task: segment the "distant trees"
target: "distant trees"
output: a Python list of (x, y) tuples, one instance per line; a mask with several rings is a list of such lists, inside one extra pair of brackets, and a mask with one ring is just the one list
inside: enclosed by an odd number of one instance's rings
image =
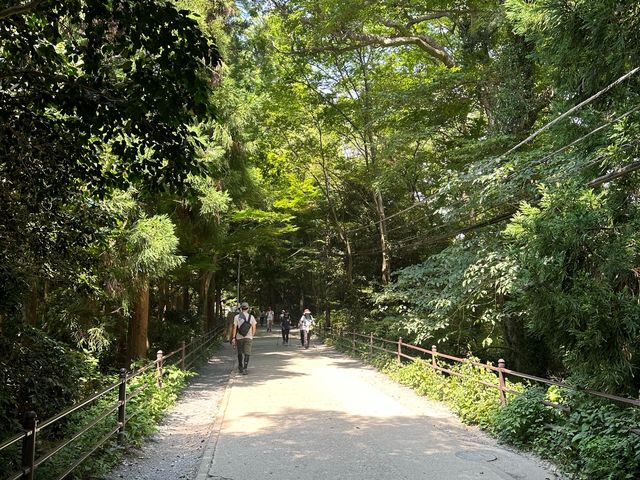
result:
[[(290, 258), (281, 257), (283, 276), (292, 275), (304, 261), (309, 284), (328, 286), (312, 300), (328, 309), (346, 308), (349, 321), (383, 335), (398, 335), (464, 354), (472, 352), (488, 359), (507, 358), (509, 364), (528, 371), (573, 376), (579, 383), (631, 394), (637, 389), (638, 267), (638, 250), (630, 234), (637, 222), (638, 178), (631, 173), (609, 183), (588, 186), (590, 180), (633, 162), (638, 149), (637, 77), (631, 78), (533, 141), (504, 156), (510, 148), (559, 113), (582, 101), (639, 64), (635, 4), (580, 1), (564, 6), (554, 2), (510, 0), (506, 2), (340, 2), (253, 2), (257, 22), (253, 34), (269, 100), (264, 110), (264, 171), (278, 172), (281, 185), (295, 189), (298, 182), (312, 181), (321, 194), (314, 201), (319, 213), (292, 212), (303, 229), (290, 235)], [(339, 310), (334, 320), (347, 321)], [(355, 291), (370, 293), (365, 301)]]

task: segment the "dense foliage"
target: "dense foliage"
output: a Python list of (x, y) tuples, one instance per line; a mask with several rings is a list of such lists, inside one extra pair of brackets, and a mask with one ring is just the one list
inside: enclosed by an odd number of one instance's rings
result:
[[(80, 368), (79, 359), (95, 359), (97, 369), (107, 374), (156, 348), (170, 349), (184, 339), (219, 324), (241, 296), (257, 308), (289, 309), (294, 316), (306, 306), (327, 326), (334, 324), (438, 348), (449, 353), (494, 361), (502, 356), (510, 368), (564, 379), (577, 385), (635, 397), (640, 389), (640, 252), (637, 238), (640, 154), (640, 50), (638, 2), (630, 0), (381, 0), (377, 1), (75, 0), (69, 2), (0, 0), (0, 346), (15, 355), (14, 345), (34, 360), (7, 371), (12, 379), (26, 378), (39, 363), (44, 345), (64, 349), (59, 372)], [(29, 405), (29, 391), (40, 388), (57, 406), (83, 395), (82, 384), (68, 386), (53, 373), (47, 387), (11, 380), (0, 393), (6, 430)], [(615, 444), (586, 442), (566, 457), (577, 463), (584, 450), (603, 451)], [(540, 426), (524, 424), (511, 428), (513, 441)], [(522, 399), (522, 411), (533, 408), (535, 392)], [(555, 123), (551, 120), (585, 102)], [(540, 445), (556, 441), (544, 434)], [(33, 406), (46, 411), (46, 399)]]

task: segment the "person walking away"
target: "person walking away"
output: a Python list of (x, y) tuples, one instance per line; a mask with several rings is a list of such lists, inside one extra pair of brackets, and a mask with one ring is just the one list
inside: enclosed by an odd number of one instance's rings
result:
[(289, 316), (284, 313), (280, 315), (280, 322), (282, 334), (283, 345), (288, 345), (289, 343), (289, 336), (291, 324)]
[(238, 363), (238, 368), (240, 373), (246, 375), (252, 348), (252, 340), (256, 333), (257, 325), (255, 317), (249, 313), (249, 306), (247, 302), (241, 303), (241, 311), (235, 316), (234, 321), (232, 335), (232, 345), (237, 349)]
[(309, 342), (311, 331), (315, 321), (309, 309), (305, 309), (302, 316), (299, 321), (298, 327), (300, 331), (300, 335), (301, 341), (302, 346), (307, 349), (309, 348)]
[(273, 323), (274, 319), (274, 313), (271, 307), (269, 307), (266, 313), (267, 327), (267, 332), (271, 332), (272, 330)]
[(265, 311), (261, 311), (260, 316), (260, 321), (259, 323), (261, 327), (264, 326), (266, 317), (266, 313)]

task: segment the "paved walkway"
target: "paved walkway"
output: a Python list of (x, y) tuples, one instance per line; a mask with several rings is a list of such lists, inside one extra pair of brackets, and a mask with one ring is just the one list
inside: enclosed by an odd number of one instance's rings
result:
[(540, 480), (557, 478), (537, 461), (504, 448), (477, 430), (465, 427), (442, 405), (422, 398), (376, 371), (321, 345), (315, 344), (308, 350), (300, 349), (294, 338), (289, 346), (281, 346), (277, 335), (255, 338), (248, 376), (232, 375), (216, 417), (214, 428), (205, 450), (196, 479), (243, 480), (261, 479), (296, 480), (335, 479), (427, 479)]

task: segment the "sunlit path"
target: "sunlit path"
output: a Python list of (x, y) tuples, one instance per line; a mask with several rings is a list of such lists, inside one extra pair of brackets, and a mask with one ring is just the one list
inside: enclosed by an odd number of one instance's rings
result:
[(290, 346), (281, 346), (277, 336), (256, 338), (248, 376), (233, 375), (218, 413), (215, 429), (207, 446), (197, 479), (315, 479), (328, 478), (351, 479), (546, 479), (557, 478), (535, 460), (505, 449), (475, 429), (466, 428), (441, 405), (416, 396), (413, 392), (392, 382), (378, 372), (319, 344), (303, 351), (294, 340)]

